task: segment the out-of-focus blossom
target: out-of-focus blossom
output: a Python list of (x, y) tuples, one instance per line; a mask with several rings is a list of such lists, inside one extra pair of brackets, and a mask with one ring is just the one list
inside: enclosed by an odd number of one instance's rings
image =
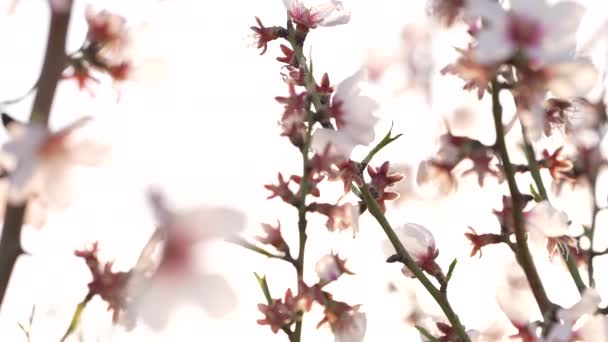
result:
[(283, 0), (285, 6), (291, 19), (296, 23), (308, 29), (313, 29), (319, 26), (334, 26), (348, 23), (350, 19), (350, 11), (344, 8), (342, 1), (334, 0), (327, 0), (317, 1), (313, 5), (313, 1), (307, 1), (303, 2), (299, 0)]
[(346, 260), (341, 258), (336, 254), (329, 254), (324, 256), (318, 260), (315, 266), (315, 270), (320, 280), (320, 284), (326, 284), (336, 280), (343, 274), (354, 274), (345, 267)]
[(106, 151), (105, 147), (91, 140), (87, 140), (77, 136), (77, 131), (92, 120), (88, 117), (84, 117), (60, 130), (53, 132), (41, 124), (31, 123), (26, 125), (13, 121), (7, 127), (12, 138), (2, 146), (2, 161), (8, 172), (9, 189), (8, 200), (14, 204), (23, 203), (29, 199), (35, 197), (52, 206), (61, 207), (68, 204), (70, 195), (70, 174), (73, 167), (78, 165), (95, 166), (101, 162)]
[(336, 342), (362, 342), (365, 335), (367, 324), (367, 319), (365, 313), (359, 312), (359, 305), (352, 306), (342, 302), (335, 301), (331, 301), (326, 305), (325, 312), (325, 317), (318, 323), (318, 327), (328, 322), (334, 334)]
[[(396, 234), (403, 246), (417, 264), (423, 269), (433, 273), (435, 266), (435, 259), (438, 255), (439, 252), (436, 246), (434, 238), (431, 232), (423, 226), (415, 223), (407, 223), (395, 229)], [(389, 241), (385, 241), (383, 248), (386, 254), (391, 255), (395, 255), (395, 249)], [(414, 275), (405, 265), (401, 271), (408, 277), (413, 277)]]
[(324, 203), (315, 203), (313, 207), (315, 211), (328, 217), (326, 225), (329, 231), (340, 231), (352, 228), (354, 237), (358, 233), (359, 229), (360, 206), (347, 203), (340, 205), (335, 205)]
[(337, 130), (326, 128), (318, 128), (313, 134), (311, 148), (318, 153), (322, 153), (325, 149), (328, 143), (331, 145), (331, 154), (340, 156), (347, 160), (355, 146), (360, 145), (368, 145), (374, 140), (375, 136), (374, 127), (378, 120), (372, 113), (378, 108), (377, 103), (369, 97), (362, 95), (360, 84), (366, 77), (364, 70), (360, 70), (346, 79), (338, 85), (332, 100), (331, 109), (332, 116), (336, 121)]
[(570, 224), (567, 214), (554, 208), (549, 202), (545, 200), (536, 204), (534, 208), (528, 212), (525, 213), (526, 223), (526, 228), (530, 234), (531, 238), (536, 241), (543, 241), (548, 238), (556, 238), (568, 235), (568, 228)]
[(488, 65), (505, 61), (519, 52), (536, 64), (552, 63), (571, 58), (570, 52), (575, 50), (576, 44), (575, 37), (580, 20), (584, 12), (581, 6), (573, 2), (561, 2), (549, 7), (545, 0), (539, 1), (516, 0), (510, 2), (510, 10), (505, 10), (499, 2), (487, 0), (468, 0), (465, 9), (466, 15), (473, 17), (480, 17), (484, 20), (482, 29), (475, 33), (475, 37), (478, 43), (474, 52), (476, 60), (480, 63)]
[(119, 64), (124, 61), (130, 47), (131, 41), (130, 33), (125, 18), (119, 15), (111, 13), (105, 10), (97, 11), (93, 6), (89, 5), (86, 9), (85, 15), (88, 25), (87, 39), (97, 59), (105, 64), (112, 65)]
[(175, 212), (169, 208), (160, 193), (151, 193), (150, 200), (158, 222), (158, 227), (132, 271), (126, 295), (132, 298), (130, 305), (133, 314), (142, 319), (153, 329), (160, 329), (165, 325), (172, 310), (182, 302), (189, 301), (198, 304), (213, 316), (219, 316), (225, 313), (235, 305), (235, 296), (229, 284), (220, 275), (207, 273), (195, 267), (195, 247), (200, 243), (210, 240), (228, 238), (237, 234), (243, 229), (245, 222), (244, 214), (234, 209), (202, 206), (191, 210)]
[(465, 5), (465, 0), (430, 0), (428, 3), (428, 9), (431, 15), (437, 18), (443, 24), (447, 26), (452, 26), (460, 15)]
[(475, 59), (474, 54), (474, 49), (471, 45), (466, 49), (456, 49), (461, 55), (455, 62), (446, 66), (440, 71), (442, 75), (449, 74), (454, 75), (459, 77), (465, 81), (463, 89), (470, 91), (476, 91), (478, 99), (481, 99), (489, 87), (489, 83), (496, 72), (494, 64), (489, 66), (478, 63)]
[[(573, 340), (587, 342), (604, 340), (606, 336), (605, 324), (602, 320), (596, 321), (593, 316), (597, 310), (601, 299), (596, 290), (592, 288), (586, 289), (578, 303), (568, 309), (561, 309), (556, 313), (561, 322), (552, 326), (552, 328), (547, 336), (540, 340), (544, 342), (567, 342)], [(582, 338), (584, 334), (588, 338)], [(575, 329), (576, 324), (579, 328)]]

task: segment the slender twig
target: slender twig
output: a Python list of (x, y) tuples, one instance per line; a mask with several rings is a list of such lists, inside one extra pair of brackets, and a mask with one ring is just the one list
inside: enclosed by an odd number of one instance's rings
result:
[(64, 342), (70, 335), (74, 333), (80, 322), (83, 313), (85, 308), (90, 301), (94, 296), (96, 292), (89, 291), (85, 297), (82, 302), (77, 305), (72, 317), (70, 324), (67, 329), (60, 341), (60, 342)]
[[(535, 155), (534, 149), (526, 137), (525, 130), (522, 125), (522, 132), (526, 157), (528, 161), (530, 172), (542, 199), (548, 201), (548, 195), (540, 174), (540, 168)], [(576, 262), (570, 253), (566, 250), (560, 249), (560, 253), (566, 264), (569, 272), (580, 294), (582, 294), (586, 288), (578, 269)]]
[[(309, 152), (312, 134), (312, 127), (314, 124), (314, 114), (310, 107), (307, 111), (307, 123), (306, 136), (301, 150), (302, 160), (302, 179), (298, 193), (298, 240), (299, 242), (298, 255), (295, 260), (295, 264), (298, 287), (303, 281), (304, 270), (305, 252), (307, 237), (306, 231), (307, 225), (306, 215), (308, 211), (306, 203), (306, 198), (312, 189), (312, 184), (310, 183), (311, 167), (309, 157)], [(311, 101), (317, 112), (322, 111), (322, 104), (319, 96), (316, 90), (316, 85), (312, 71), (307, 64), (303, 52), (303, 39), (299, 39), (290, 20), (288, 22), (288, 39), (294, 52), (296, 60), (298, 60), (304, 73), (305, 85)], [(300, 342), (302, 332), (303, 314), (299, 313), (293, 334), (289, 339), (293, 342)]]
[(500, 103), (499, 96), (500, 86), (496, 80), (492, 80), (492, 105), (496, 136), (496, 147), (499, 153), (511, 195), (512, 211), (517, 250), (516, 257), (526, 276), (540, 310), (543, 315), (553, 310), (555, 306), (548, 298), (536, 268), (526, 241), (527, 240), (524, 220), (522, 212), (523, 207), (522, 198), (515, 180), (515, 171), (509, 157), (505, 142), (505, 135), (502, 120), (502, 107)]
[[(57, 85), (61, 77), (63, 70), (65, 58), (65, 44), (71, 13), (71, 9), (63, 13), (52, 12), (47, 42), (47, 48), (36, 94), (29, 122), (47, 125)], [(0, 305), (2, 304), (11, 274), (18, 256), (23, 253), (20, 240), (21, 230), (23, 224), (26, 205), (13, 205), (8, 203), (5, 211), (3, 228), (0, 243)]]
[(370, 213), (377, 221), (387, 236), (389, 240), (401, 258), (401, 260), (405, 265), (415, 276), (435, 300), (439, 305), (461, 341), (471, 341), (467, 334), (457, 315), (453, 310), (448, 301), (447, 296), (435, 287), (430, 280), (416, 263), (406, 250), (383, 213), (378, 203), (370, 191), (368, 186), (365, 184), (360, 188), (361, 193)]
[(589, 255), (587, 264), (588, 282), (590, 287), (595, 287), (594, 271), (594, 267), (593, 262), (595, 257), (599, 255), (603, 255), (608, 253), (608, 249), (602, 252), (595, 252), (593, 248), (595, 240), (595, 235), (597, 216), (601, 209), (597, 205), (595, 197), (596, 193), (596, 180), (591, 177), (587, 177), (590, 183), (592, 200), (594, 204), (592, 212), (591, 225), (589, 229), (586, 233), (589, 240)]
[(235, 237), (227, 240), (229, 242), (233, 243), (251, 251), (255, 252), (270, 258), (278, 259), (283, 260), (291, 264), (295, 265), (295, 261), (290, 254), (281, 255), (270, 252), (265, 249), (247, 241), (240, 237)]

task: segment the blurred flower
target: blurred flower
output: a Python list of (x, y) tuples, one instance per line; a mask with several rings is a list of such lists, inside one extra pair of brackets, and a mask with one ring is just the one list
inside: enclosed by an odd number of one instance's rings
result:
[(9, 172), (9, 189), (8, 200), (14, 204), (23, 203), (32, 197), (36, 197), (51, 206), (62, 207), (68, 204), (70, 195), (70, 173), (73, 167), (79, 165), (93, 166), (99, 164), (103, 158), (106, 148), (90, 140), (76, 139), (76, 132), (90, 122), (92, 118), (84, 117), (56, 132), (52, 132), (46, 127), (40, 124), (32, 123), (26, 125), (15, 121), (9, 122), (7, 128), (12, 139), (2, 146), (2, 157), (4, 165)]
[(526, 228), (530, 234), (531, 238), (536, 241), (543, 241), (548, 238), (556, 238), (568, 235), (568, 228), (570, 224), (567, 214), (554, 208), (546, 199), (536, 204), (534, 208), (528, 212), (525, 213), (526, 223)]
[(549, 7), (544, 0), (540, 1), (514, 0), (510, 2), (510, 9), (506, 10), (497, 1), (481, 0), (468, 0), (465, 11), (469, 17), (480, 17), (484, 20), (482, 29), (474, 34), (478, 44), (474, 52), (476, 60), (485, 65), (503, 62), (517, 53), (521, 53), (536, 64), (544, 64), (571, 58), (570, 52), (575, 50), (576, 42), (575, 37), (579, 23), (584, 11), (581, 6), (572, 2), (561, 2)]
[(495, 66), (491, 65), (491, 66), (484, 65), (477, 62), (474, 55), (474, 47), (470, 45), (465, 49), (455, 48), (462, 55), (454, 62), (444, 67), (440, 72), (444, 75), (449, 74), (457, 76), (466, 81), (463, 90), (476, 91), (478, 99), (481, 99), (489, 87), (489, 82), (496, 73)]
[[(403, 246), (417, 264), (423, 269), (430, 271), (435, 271), (435, 259), (438, 255), (439, 251), (437, 250), (434, 238), (431, 232), (421, 225), (413, 223), (407, 223), (395, 229), (396, 234)], [(395, 255), (395, 249), (389, 241), (384, 241), (384, 245), (383, 248), (388, 255)], [(414, 277), (414, 275), (405, 265), (401, 271), (408, 277)]]
[(364, 70), (360, 70), (346, 79), (338, 85), (332, 100), (330, 111), (336, 122), (337, 130), (326, 128), (319, 128), (313, 133), (311, 147), (316, 153), (322, 153), (326, 147), (327, 143), (331, 145), (331, 154), (340, 156), (345, 159), (349, 159), (351, 153), (355, 146), (360, 145), (368, 145), (374, 140), (375, 136), (374, 127), (378, 120), (372, 113), (378, 108), (378, 104), (369, 97), (361, 95), (360, 83), (365, 79), (365, 74)]
[(346, 260), (341, 258), (336, 254), (329, 254), (324, 256), (318, 260), (315, 266), (315, 271), (319, 278), (322, 285), (329, 283), (336, 280), (343, 274), (354, 274), (345, 267)]
[(337, 0), (324, 0), (321, 2), (310, 7), (305, 6), (304, 3), (299, 0), (283, 0), (285, 6), (291, 19), (296, 23), (308, 29), (313, 29), (319, 26), (334, 26), (348, 23), (350, 19), (350, 11), (345, 9), (344, 8), (342, 2)]
[(153, 191), (150, 195), (150, 201), (159, 225), (132, 271), (126, 295), (132, 298), (130, 308), (136, 316), (142, 318), (152, 329), (160, 329), (165, 325), (172, 310), (182, 301), (196, 302), (212, 316), (221, 316), (235, 305), (235, 296), (229, 284), (220, 275), (207, 273), (195, 267), (195, 247), (200, 243), (215, 239), (227, 238), (237, 234), (243, 229), (245, 222), (244, 214), (233, 209), (203, 206), (187, 211), (175, 212), (168, 208), (161, 194)]
[[(547, 337), (541, 340), (546, 342), (559, 341), (570, 341), (574, 340), (587, 342), (604, 340), (607, 336), (605, 323), (601, 320), (594, 322), (593, 316), (597, 310), (601, 299), (596, 290), (592, 288), (587, 288), (581, 297), (580, 301), (568, 309), (561, 309), (556, 313), (561, 322), (552, 326)], [(586, 320), (591, 322), (591, 324), (580, 327)], [(580, 334), (588, 338), (581, 338)], [(576, 324), (579, 328), (575, 329)], [(600, 323), (599, 327), (597, 323)]]
[(449, 26), (453, 25), (456, 20), (460, 15), (465, 5), (465, 0), (430, 0), (428, 3), (430, 13), (437, 18), (438, 18), (443, 25)]
[(358, 233), (359, 229), (360, 206), (347, 203), (340, 205), (334, 205), (326, 203), (314, 203), (314, 211), (327, 216), (326, 226), (330, 232), (331, 231), (339, 230), (340, 231), (352, 228), (354, 237)]
[(331, 301), (326, 305), (325, 312), (325, 317), (318, 323), (317, 328), (328, 322), (334, 334), (336, 342), (362, 342), (366, 331), (367, 321), (365, 313), (359, 312), (359, 305), (352, 306), (343, 302)]

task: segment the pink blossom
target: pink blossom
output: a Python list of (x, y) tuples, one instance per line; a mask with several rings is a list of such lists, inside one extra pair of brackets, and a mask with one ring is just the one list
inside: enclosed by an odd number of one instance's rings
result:
[(350, 19), (350, 11), (345, 9), (341, 1), (335, 0), (324, 0), (311, 6), (306, 6), (301, 0), (283, 0), (288, 13), (292, 20), (298, 24), (310, 29), (314, 29), (318, 26), (334, 26), (348, 23)]

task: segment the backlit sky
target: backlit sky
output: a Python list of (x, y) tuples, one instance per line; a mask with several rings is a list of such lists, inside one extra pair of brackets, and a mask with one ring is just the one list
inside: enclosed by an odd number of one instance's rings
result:
[[(145, 63), (140, 80), (115, 89), (104, 79), (100, 85), (93, 84), (94, 97), (78, 90), (74, 82), (62, 82), (52, 113), (51, 125), (58, 128), (80, 115), (93, 115), (99, 121), (95, 132), (112, 147), (112, 156), (101, 169), (79, 171), (75, 177), (74, 204), (66, 212), (54, 213), (43, 230), (25, 229), (24, 246), (31, 254), (20, 259), (0, 315), (0, 336), (8, 341), (25, 341), (16, 321), (26, 322), (33, 303), (37, 305), (31, 342), (56, 340), (66, 328), (73, 308), (84, 297), (89, 274), (83, 262), (71, 254), (88, 243), (99, 239), (105, 259), (115, 259), (117, 268), (129, 269), (154, 224), (142, 191), (152, 184), (163, 188), (174, 206), (187, 207), (202, 203), (231, 206), (247, 213), (246, 237), (260, 234), (260, 223), (281, 221), (289, 242), (296, 243), (295, 213), (277, 199), (268, 201), (263, 185), (274, 181), (279, 171), (285, 174), (300, 172), (299, 153), (282, 137), (276, 124), (282, 109), (272, 98), (288, 93), (281, 79), (278, 44), (272, 44), (265, 56), (259, 56), (249, 29), (257, 15), (267, 27), (285, 23), (285, 10), (280, 0), (195, 1), (187, 0), (90, 1), (123, 11), (138, 29), (135, 42), (138, 57)], [(478, 189), (474, 176), (462, 180), (458, 193), (446, 199), (410, 202), (386, 214), (394, 225), (410, 221), (424, 224), (436, 234), (440, 255), (437, 262), (445, 268), (457, 256), (458, 266), (450, 288), (451, 302), (468, 328), (487, 329), (496, 320), (505, 320), (494, 303), (496, 290), (504, 277), (496, 271), (509, 262), (508, 251), (496, 248), (486, 252), (482, 260), (468, 257), (469, 248), (462, 234), (469, 224), (481, 232), (499, 229), (490, 211), (499, 207), (502, 186), (489, 178), (483, 192)], [(201, 267), (221, 274), (234, 286), (239, 305), (223, 319), (212, 319), (196, 306), (185, 306), (176, 312), (165, 332), (156, 335), (139, 326), (132, 334), (110, 328), (110, 319), (101, 300), (92, 302), (83, 319), (85, 341), (129, 341), (134, 340), (285, 341), (286, 337), (254, 322), (262, 316), (256, 305), (264, 301), (252, 272), (267, 275), (273, 297), (282, 297), (288, 286), (295, 287), (293, 269), (231, 245), (213, 242), (201, 250)], [(411, 341), (419, 336), (403, 320), (413, 304), (407, 291), (414, 291), (425, 310), (440, 316), (440, 312), (416, 282), (403, 277), (397, 266), (385, 264), (381, 249), (382, 231), (366, 214), (356, 240), (350, 233), (328, 234), (321, 218), (313, 217), (310, 222), (305, 278), (315, 282), (314, 265), (317, 259), (332, 250), (345, 257), (356, 276), (345, 276), (330, 287), (336, 299), (361, 306), (368, 315), (367, 341)], [(378, 156), (377, 163), (386, 159), (414, 163), (433, 153), (435, 137), (442, 132), (441, 117), (448, 117), (456, 128), (490, 144), (494, 138), (487, 102), (478, 107), (475, 95), (462, 92), (460, 80), (438, 76), (438, 70), (456, 57), (451, 47), (464, 45), (463, 35), (440, 32), (433, 43), (436, 64), (431, 104), (421, 95), (411, 91), (403, 93), (403, 70), (397, 66), (369, 91), (381, 101), (377, 137), (383, 136), (394, 120), (394, 131), (405, 135)], [(358, 70), (371, 54), (389, 57), (409, 48), (401, 45), (400, 34), (405, 25), (424, 25), (424, 1), (344, 1), (352, 10), (352, 20), (348, 25), (314, 30), (307, 38), (316, 70), (329, 72), (333, 85)], [(0, 100), (18, 97), (29, 88), (39, 73), (48, 22), (47, 9), (43, 0), (21, 0), (13, 15), (0, 17), (0, 76)], [(566, 273), (546, 259), (537, 261), (545, 272), (548, 295), (566, 307), (577, 301), (577, 293)], [(322, 313), (318, 308), (305, 316), (304, 341), (333, 341), (329, 328), (314, 329)], [(76, 1), (68, 47), (77, 49), (86, 31), (83, 13), (86, 1)], [(31, 97), (6, 109), (18, 118), (27, 118)], [(466, 125), (452, 118), (455, 108), (469, 108), (473, 114)], [(589, 220), (584, 212), (563, 208), (580, 224)], [(588, 17), (589, 27), (597, 26), (603, 18)], [(392, 294), (387, 291), (390, 280), (400, 289)], [(337, 187), (327, 189), (328, 194), (336, 193)], [(513, 109), (505, 106), (508, 117)]]

